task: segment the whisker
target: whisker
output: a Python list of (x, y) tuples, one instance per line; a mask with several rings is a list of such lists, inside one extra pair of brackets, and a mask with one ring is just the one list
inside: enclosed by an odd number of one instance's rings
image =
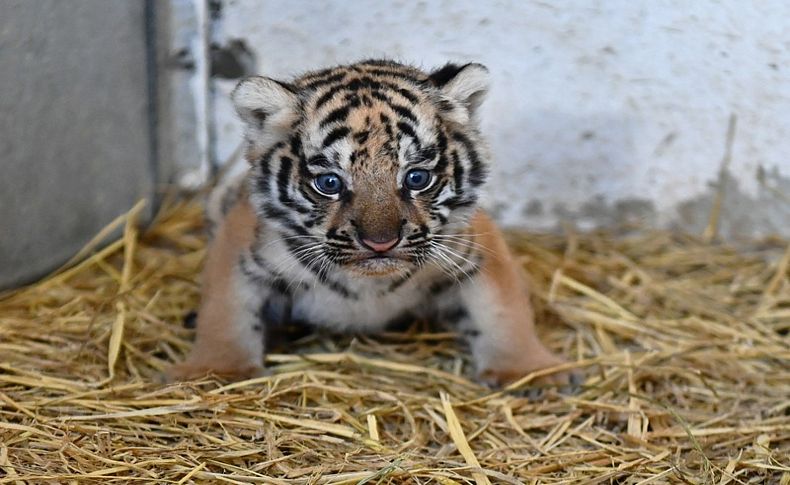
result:
[(477, 250), (483, 251), (487, 253), (493, 255), (497, 255), (494, 251), (487, 247), (473, 241), (470, 241), (459, 238), (448, 238), (441, 236), (434, 236), (433, 240), (442, 241), (446, 241), (450, 244), (459, 246), (466, 249)]
[(449, 236), (464, 237), (475, 237), (480, 236), (491, 235), (492, 233), (491, 232), (479, 233), (457, 233), (453, 234), (447, 233), (442, 233), (440, 232), (433, 235)]
[(309, 235), (291, 235), (293, 236), (288, 236), (275, 239), (267, 243), (259, 248), (255, 248), (259, 251), (262, 251), (274, 244), (288, 240), (299, 239), (323, 239), (323, 236)]
[(476, 264), (460, 255), (454, 252), (445, 246), (443, 246), (438, 243), (434, 243), (436, 248), (444, 257), (448, 261), (460, 271), (468, 280), (472, 276), (460, 265), (449, 256), (456, 257), (465, 261), (474, 266), (476, 266)]
[(471, 265), (476, 267), (478, 263), (472, 261), (446, 245), (444, 245), (439, 242), (434, 242), (450, 255), (459, 259)]
[[(462, 268), (445, 254), (440, 247), (434, 246), (435, 251), (434, 254), (437, 258), (441, 258), (441, 260), (451, 264), (463, 272)], [(450, 276), (459, 284), (461, 283), (456, 272), (452, 271), (448, 266), (446, 273)], [(439, 265), (440, 269), (445, 270), (444, 266)], [(437, 263), (440, 259), (436, 259)]]
[[(304, 258), (310, 254), (321, 250), (322, 243), (318, 242), (303, 246), (289, 254), (289, 258), (283, 260), (275, 266), (275, 271), (282, 275), (284, 273), (291, 270), (295, 265), (301, 262)], [(287, 263), (292, 263), (286, 267)]]

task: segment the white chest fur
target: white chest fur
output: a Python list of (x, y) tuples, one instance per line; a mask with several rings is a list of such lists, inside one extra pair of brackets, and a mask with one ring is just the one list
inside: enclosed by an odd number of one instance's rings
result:
[(380, 293), (372, 291), (346, 296), (324, 286), (317, 284), (311, 288), (297, 293), (293, 298), (292, 318), (340, 331), (354, 330), (359, 331), (380, 331), (388, 324), (410, 313), (414, 313), (415, 308), (424, 302), (416, 291), (401, 291)]

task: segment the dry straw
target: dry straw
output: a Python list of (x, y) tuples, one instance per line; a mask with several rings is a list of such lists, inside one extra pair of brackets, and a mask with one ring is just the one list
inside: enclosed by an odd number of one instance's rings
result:
[(168, 203), (148, 230), (141, 231), (134, 222), (140, 205), (107, 229), (125, 227), (122, 238), (101, 249), (89, 248), (58, 273), (34, 285), (2, 296), (0, 303), (0, 483), (61, 483), (482, 484), (511, 483), (618, 484), (707, 483), (713, 484), (790, 483), (790, 279), (790, 245), (782, 239), (767, 240), (738, 249), (664, 231), (617, 237), (604, 233), (558, 236), (513, 234), (512, 243), (532, 277), (543, 339), (587, 376), (582, 389), (570, 396), (548, 388), (538, 400), (523, 397), (534, 375), (500, 391), (490, 391), (471, 381), (469, 356), (452, 333), (428, 333), (418, 324), (408, 333), (377, 336), (312, 336), (267, 357), (271, 375), (244, 382), (226, 383), (211, 379), (175, 385), (157, 384), (157, 375), (188, 351), (193, 332), (182, 327), (182, 317), (197, 306), (198, 271), (204, 255), (201, 209), (195, 202)]

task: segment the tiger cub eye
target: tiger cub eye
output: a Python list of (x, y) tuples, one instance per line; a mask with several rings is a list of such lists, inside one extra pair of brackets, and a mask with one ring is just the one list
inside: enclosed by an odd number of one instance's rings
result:
[(404, 185), (407, 189), (416, 191), (425, 189), (429, 184), (431, 180), (431, 175), (426, 169), (413, 169), (406, 173), (404, 181)]
[(342, 181), (339, 176), (333, 173), (328, 173), (319, 175), (314, 180), (314, 186), (319, 192), (325, 195), (334, 195), (339, 193), (343, 186)]

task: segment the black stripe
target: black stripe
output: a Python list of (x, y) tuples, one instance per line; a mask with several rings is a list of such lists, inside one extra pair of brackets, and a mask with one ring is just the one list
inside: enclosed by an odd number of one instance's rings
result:
[[(261, 307), (259, 313), (259, 325), (265, 325), (267, 329), (271, 326), (274, 327), (282, 327), (287, 325), (291, 322), (292, 305), (291, 298), (284, 295), (271, 295), (264, 303)], [(267, 334), (267, 342), (270, 340)]]
[(257, 274), (251, 270), (248, 266), (247, 258), (243, 254), (239, 256), (237, 263), (242, 273), (249, 281), (257, 286), (263, 285), (267, 280), (261, 275)]
[(458, 208), (471, 206), (475, 204), (478, 198), (474, 195), (470, 195), (465, 197), (459, 196), (455, 196), (443, 201), (440, 205), (447, 208), (451, 209), (458, 209)]
[(405, 237), (409, 241), (426, 237), (429, 231), (429, 229), (427, 225), (423, 224), (420, 227), (420, 231)]
[[(299, 176), (303, 179), (299, 182), (303, 182), (309, 180), (314, 176), (310, 171), (308, 165), (308, 159), (305, 157), (299, 157), (298, 162), (298, 168)], [(304, 184), (300, 184), (300, 188)], [(304, 191), (300, 190), (303, 194), (304, 194)], [(310, 201), (314, 202), (311, 198)]]
[(398, 89), (398, 93), (412, 103), (416, 104), (419, 102), (419, 98), (418, 98), (407, 90), (403, 89)]
[(288, 189), (291, 183), (290, 179), (293, 165), (293, 161), (290, 157), (283, 156), (280, 160), (280, 169), (277, 176), (277, 181), (279, 196), (279, 200), (282, 204), (303, 214), (311, 212), (308, 208), (304, 207), (293, 200), (288, 193)]
[(314, 109), (318, 109), (334, 97), (334, 95), (341, 91), (357, 91), (361, 89), (368, 88), (374, 91), (379, 91), (385, 88), (400, 95), (411, 103), (416, 104), (419, 102), (419, 97), (414, 93), (394, 83), (383, 80), (376, 80), (367, 76), (352, 80), (345, 84), (340, 84), (333, 86), (317, 99)]
[(280, 167), (277, 176), (277, 181), (280, 201), (285, 205), (287, 205), (292, 202), (287, 192), (288, 187), (290, 184), (290, 178), (293, 165), (293, 160), (286, 156), (280, 157)]
[(398, 86), (392, 83), (382, 83), (381, 84), (388, 87), (393, 90), (394, 90), (410, 102), (414, 104), (419, 104), (419, 98), (415, 94), (404, 88)]
[(385, 76), (389, 76), (404, 80), (405, 81), (419, 85), (425, 83), (425, 80), (409, 74), (408, 73), (391, 70), (380, 68), (365, 68), (364, 73), (372, 75)]
[(327, 168), (334, 167), (333, 162), (327, 159), (324, 155), (320, 154), (309, 158), (307, 161), (307, 166), (315, 166), (323, 168)]
[(346, 235), (338, 233), (336, 228), (332, 228), (327, 231), (326, 236), (328, 239), (332, 239), (345, 242), (353, 242), (352, 238)]
[(311, 80), (300, 87), (304, 90), (312, 90), (324, 85), (330, 84), (342, 81), (346, 76), (346, 72), (341, 72), (329, 75), (324, 77), (313, 80)]
[[(291, 131), (292, 130), (296, 130), (302, 122), (303, 121), (300, 117), (296, 117), (292, 122), (290, 126)], [(296, 112), (301, 113), (304, 111), (304, 102), (300, 99), (297, 107)]]
[(371, 92), (371, 96), (387, 104), (391, 104), (392, 103), (392, 99), (388, 96), (382, 92), (377, 90), (375, 90)]
[(337, 93), (345, 89), (345, 85), (336, 85), (328, 89), (324, 94), (320, 96), (316, 102), (314, 109), (317, 110), (321, 108), (325, 104), (331, 100)]
[(303, 158), (304, 156), (302, 152), (302, 143), (301, 138), (297, 135), (293, 135), (290, 140), (290, 146), (292, 155), (298, 158)]
[(395, 102), (391, 97), (382, 91), (375, 90), (370, 93), (374, 98), (378, 99), (386, 104), (401, 117), (411, 121), (416, 124), (417, 123), (417, 119), (414, 113), (408, 108)]
[(370, 134), (371, 133), (367, 130), (359, 132), (358, 132), (353, 135), (354, 140), (359, 144), (364, 144), (368, 139)]
[(253, 260), (258, 267), (266, 271), (269, 275), (269, 277), (255, 272), (253, 269), (249, 267), (250, 261), (245, 253), (239, 257), (239, 266), (243, 275), (252, 283), (258, 286), (266, 286), (282, 294), (287, 294), (289, 284), (284, 278), (277, 276), (270, 270), (265, 267), (258, 264), (258, 260), (253, 253)]
[(330, 112), (324, 119), (320, 121), (319, 126), (322, 129), (331, 124), (337, 122), (341, 121), (345, 121), (349, 112), (351, 108), (349, 105), (345, 105), (338, 108)]
[(377, 82), (373, 81), (373, 79), (366, 77), (361, 77), (363, 78), (354, 79), (346, 84), (341, 84), (333, 86), (316, 101), (315, 110), (319, 109), (324, 104), (330, 100), (336, 94), (341, 91), (356, 91), (362, 88), (369, 87), (376, 89), (380, 89), (382, 85)]
[(322, 147), (326, 148), (339, 139), (344, 137), (350, 133), (350, 128), (346, 126), (342, 126), (334, 129), (325, 137), (322, 143)]
[(268, 194), (270, 190), (269, 189), (269, 183), (270, 178), (268, 169), (265, 174), (262, 174), (254, 179), (254, 181), (257, 187), (258, 191), (264, 194)]
[(341, 254), (343, 250), (354, 250), (358, 249), (352, 244), (344, 243), (339, 243), (331, 241), (327, 241), (325, 244), (330, 247), (334, 249), (341, 250), (339, 251)]
[(483, 165), (471, 140), (463, 134), (459, 132), (455, 132), (452, 137), (463, 145), (469, 159), (471, 166), (468, 179), (470, 184), (473, 186), (478, 186), (485, 182), (487, 174), (487, 169)]
[(354, 161), (361, 159), (365, 159), (368, 157), (369, 153), (367, 148), (363, 148), (361, 149), (353, 151)]
[(445, 152), (442, 152), (440, 155), (436, 165), (434, 168), (434, 172), (440, 174), (444, 173), (445, 170), (449, 164), (448, 158)]
[(395, 317), (389, 321), (384, 325), (385, 332), (406, 332), (409, 328), (411, 324), (415, 322), (416, 319), (415, 316), (408, 312), (402, 314)]
[(418, 122), (416, 116), (407, 108), (403, 106), (391, 103), (390, 106), (399, 116), (406, 119), (410, 121), (416, 125)]
[(435, 204), (442, 191), (447, 185), (448, 181), (443, 178), (440, 182), (434, 185), (426, 194), (431, 194), (431, 202)]
[(257, 160), (257, 164), (260, 166), (261, 174), (265, 176), (270, 174), (270, 168), (269, 164), (272, 158), (276, 151), (283, 148), (285, 145), (283, 142), (279, 142), (274, 145), (267, 151)]
[(344, 207), (350, 205), (353, 199), (354, 195), (353, 191), (349, 190), (345, 190), (341, 191), (340, 195), (339, 200)]
[(343, 98), (343, 102), (348, 103), (356, 103), (357, 107), (361, 102), (360, 97), (358, 93), (354, 92), (348, 92)]
[(389, 285), (388, 290), (390, 292), (395, 291), (408, 281), (410, 280), (413, 274), (412, 272), (408, 272), (403, 275)]
[(290, 219), (290, 213), (276, 207), (269, 203), (265, 203), (262, 208), (266, 217), (280, 222), (286, 227), (298, 235), (308, 235), (307, 229)]
[(401, 132), (419, 142), (419, 140), (413, 127), (409, 124), (400, 120), (397, 124), (397, 127)]
[(441, 155), (446, 153), (448, 146), (448, 140), (443, 130), (439, 130), (437, 136), (437, 149)]
[(310, 219), (304, 222), (304, 223), (307, 228), (311, 228), (317, 225), (322, 223), (325, 217), (324, 213), (319, 215), (316, 215)]
[(335, 109), (328, 114), (319, 124), (319, 128), (323, 128), (333, 123), (341, 121), (345, 121), (351, 109), (356, 108), (360, 102), (359, 98), (354, 98), (356, 99), (351, 100), (345, 105)]
[(469, 315), (466, 309), (462, 306), (458, 306), (444, 311), (440, 313), (440, 319), (444, 320), (446, 323), (453, 324), (457, 324), (461, 320), (468, 317)]
[(463, 183), (464, 169), (461, 162), (459, 157), (457, 151), (453, 150), (451, 155), (453, 160), (453, 174), (456, 193), (460, 190)]
[(315, 197), (315, 193), (309, 182), (302, 181), (298, 186), (298, 190), (301, 195), (311, 204), (313, 208), (312, 212), (314, 213), (320, 210), (318, 206), (318, 201)]
[(453, 279), (446, 278), (433, 283), (428, 289), (429, 293), (433, 295), (437, 295), (444, 292), (450, 288), (457, 282)]
[(380, 120), (381, 122), (384, 126), (385, 131), (388, 137), (390, 137), (390, 138), (394, 136), (393, 130), (390, 123), (390, 118), (386, 115), (384, 113), (380, 113)]
[(449, 161), (447, 155), (448, 144), (448, 140), (443, 130), (439, 130), (437, 134), (437, 139), (436, 148), (439, 153), (439, 160), (436, 167), (434, 169), (435, 172), (439, 173), (444, 171), (448, 165)]
[(421, 162), (429, 162), (436, 158), (438, 151), (436, 147), (432, 145), (428, 145), (430, 146), (423, 147), (417, 152), (416, 157)]
[(438, 106), (440, 111), (447, 113), (451, 112), (455, 109), (455, 105), (450, 101), (446, 99), (440, 99), (438, 102)]
[[(273, 270), (256, 250), (250, 251), (253, 262), (260, 268), (275, 276), (279, 276), (279, 273), (277, 273)], [(259, 243), (259, 240), (256, 234), (256, 238), (253, 246), (257, 247)]]

